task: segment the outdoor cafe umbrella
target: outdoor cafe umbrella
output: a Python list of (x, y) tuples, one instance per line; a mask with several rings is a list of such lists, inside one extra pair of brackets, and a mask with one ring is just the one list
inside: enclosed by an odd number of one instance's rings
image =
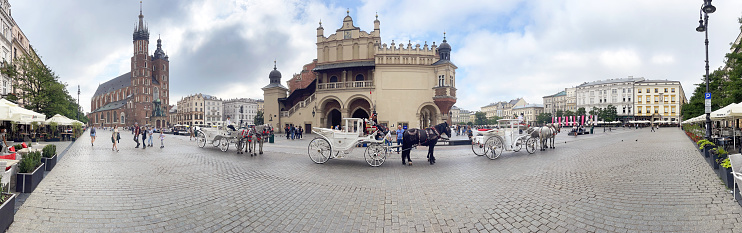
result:
[(75, 121), (59, 114), (57, 114), (50, 118), (45, 121), (45, 124), (48, 125), (53, 122), (55, 122), (59, 125), (72, 125)]
[(8, 121), (19, 122), (25, 124), (33, 122), (44, 122), (45, 116), (44, 114), (39, 113), (20, 107), (16, 104), (6, 100), (7, 99), (0, 99), (0, 121)]

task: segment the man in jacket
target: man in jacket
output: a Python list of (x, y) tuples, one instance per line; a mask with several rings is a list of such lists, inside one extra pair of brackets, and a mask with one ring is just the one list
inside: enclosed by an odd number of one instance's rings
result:
[(145, 139), (146, 141), (147, 135), (147, 130), (144, 125), (140, 129), (142, 139), (142, 143), (143, 149), (146, 149), (147, 145)]

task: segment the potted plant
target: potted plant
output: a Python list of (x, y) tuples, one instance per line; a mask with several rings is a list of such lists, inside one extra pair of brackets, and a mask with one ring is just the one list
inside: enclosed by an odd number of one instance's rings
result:
[(44, 169), (42, 169), (43, 164), (41, 162), (41, 152), (31, 152), (24, 156), (21, 160), (19, 164), (19, 172), (16, 176), (16, 192), (29, 193), (33, 191), (41, 181), (43, 179), (43, 175)]
[(11, 125), (11, 131), (12, 129), (11, 135), (14, 142), (23, 142), (23, 139), (20, 133), (19, 126), (17, 122), (13, 122), (12, 120)]
[(38, 128), (39, 124), (39, 123), (34, 121), (34, 122), (31, 123), (31, 131), (29, 135), (30, 139), (31, 137), (31, 142), (37, 142), (36, 132)]
[(697, 143), (699, 150), (702, 150), (702, 152), (706, 158), (710, 157), (710, 155), (709, 153), (711, 148), (715, 147), (715, 145), (714, 143), (707, 140), (708, 139), (702, 139), (704, 140), (699, 140)]
[(56, 151), (56, 145), (50, 144), (51, 145), (46, 145), (42, 150), (42, 154), (41, 161), (45, 168), (44, 170), (46, 171), (50, 171), (53, 169), (57, 162), (58, 157)]
[(713, 148), (715, 149), (711, 149), (711, 154), (715, 155), (713, 156), (714, 160), (712, 164), (714, 169), (719, 169), (719, 166), (722, 161), (727, 157), (727, 153), (729, 153), (722, 148)]
[(722, 179), (725, 183), (727, 188), (730, 189), (734, 189), (734, 183), (735, 181), (732, 172), (731, 164), (729, 158), (724, 158), (726, 159), (723, 159), (720, 165), (721, 169), (721, 177)]
[[(4, 185), (0, 185), (0, 231), (4, 232), (11, 225), (14, 220), (15, 206), (15, 201), (16, 195), (8, 192), (6, 194), (6, 187), (1, 187)], [(2, 184), (2, 176), (0, 176), (0, 184)]]
[(57, 127), (58, 127), (58, 123), (54, 122), (51, 122), (49, 125), (51, 132), (47, 137), (47, 140), (45, 141), (60, 141), (59, 137), (59, 133)]
[(82, 133), (82, 124), (78, 122), (75, 122), (72, 124), (73, 128), (73, 136), (72, 141), (75, 141)]

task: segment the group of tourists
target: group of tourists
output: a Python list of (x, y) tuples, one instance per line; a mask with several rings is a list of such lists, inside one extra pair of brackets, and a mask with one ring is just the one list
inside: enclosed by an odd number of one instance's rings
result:
[[(143, 150), (144, 148), (145, 150), (147, 146), (152, 147), (154, 146), (153, 141), (154, 136), (155, 138), (155, 127), (149, 126), (140, 126), (136, 122), (131, 129), (133, 135), (133, 139), (137, 144), (135, 148), (139, 148), (141, 144)], [(111, 139), (112, 145), (112, 151), (119, 152), (118, 144), (120, 143), (121, 135), (118, 126), (114, 126), (110, 129), (112, 129)], [(93, 146), (96, 139), (97, 133), (96, 127), (91, 127), (90, 133), (91, 141), (91, 146)], [(161, 128), (159, 131), (159, 138), (161, 142), (160, 148), (164, 148), (164, 140), (165, 136)], [(141, 135), (141, 143), (140, 143), (139, 139)]]
[(284, 129), (286, 133), (286, 138), (292, 140), (296, 139), (300, 139), (303, 137), (304, 129), (300, 126), (296, 127), (292, 125), (290, 126), (286, 126)]

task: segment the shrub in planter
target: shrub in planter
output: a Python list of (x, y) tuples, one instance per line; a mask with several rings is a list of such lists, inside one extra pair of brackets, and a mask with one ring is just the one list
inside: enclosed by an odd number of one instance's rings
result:
[(729, 160), (729, 158), (724, 158), (720, 164), (720, 165), (722, 172), (721, 177), (722, 179), (725, 183), (727, 188), (732, 189), (734, 189), (734, 178), (732, 174), (731, 164)]
[(56, 151), (56, 145), (50, 144), (51, 145), (46, 145), (42, 150), (42, 155), (41, 162), (46, 165), (45, 166), (45, 171), (51, 171), (54, 167), (56, 164), (58, 159)]
[[(0, 232), (4, 232), (11, 224), (14, 220), (15, 199), (16, 195), (9, 193), (5, 193), (1, 186), (0, 188)], [(2, 178), (0, 175), (0, 185)]]
[(697, 141), (697, 145), (699, 146), (699, 149), (704, 151), (704, 156), (708, 158), (709, 156), (709, 149), (710, 149), (716, 146), (714, 143), (709, 141), (705, 139)]
[(16, 151), (23, 149), (21, 148), (23, 148), (22, 145), (18, 144), (14, 145), (13, 146)]
[(16, 176), (16, 191), (19, 192), (29, 193), (33, 191), (43, 178), (43, 169), (41, 169), (42, 164), (41, 161), (41, 152), (31, 152), (22, 158), (19, 164), (19, 172)]

